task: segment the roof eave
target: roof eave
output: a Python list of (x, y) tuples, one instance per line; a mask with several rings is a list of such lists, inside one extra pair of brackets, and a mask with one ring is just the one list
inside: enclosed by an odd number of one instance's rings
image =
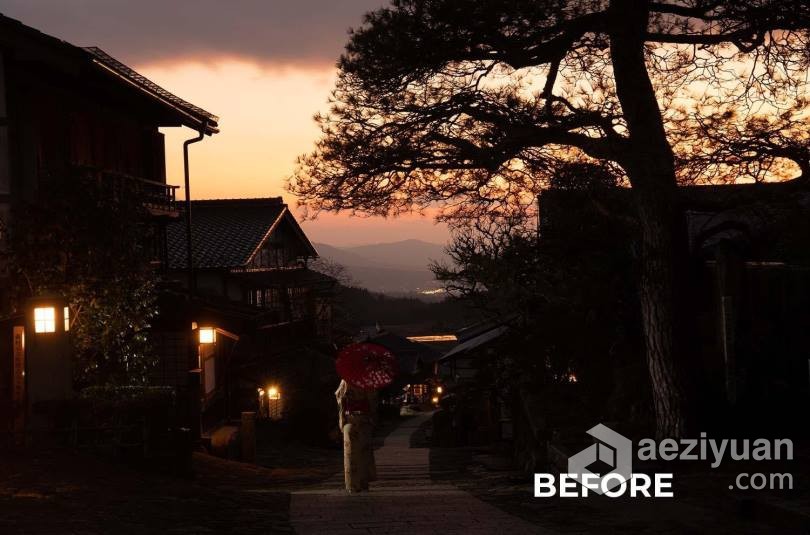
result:
[(171, 102), (141, 86), (97, 59), (93, 58), (93, 63), (118, 80), (122, 81), (135, 89), (141, 93), (157, 101), (177, 115), (182, 125), (204, 133), (209, 136), (219, 132), (218, 123), (212, 122), (207, 118), (201, 118), (192, 114)]
[(312, 244), (290, 212), (288, 207), (285, 206), (263, 237), (248, 257), (243, 265), (246, 266), (251, 263), (281, 222), (285, 217), (289, 217), (292, 225), (294, 229), (311, 253), (311, 258), (318, 258), (317, 252)]

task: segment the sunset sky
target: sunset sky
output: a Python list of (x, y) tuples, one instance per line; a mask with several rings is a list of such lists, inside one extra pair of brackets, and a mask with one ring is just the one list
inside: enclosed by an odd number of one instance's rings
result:
[[(293, 172), (296, 156), (311, 150), (319, 133), (311, 117), (324, 108), (335, 78), (335, 63), (347, 38), (347, 29), (360, 24), (364, 12), (384, 4), (385, 0), (198, 0), (191, 2), (138, 0), (0, 0), (0, 12), (35, 28), (81, 46), (98, 46), (169, 90), (220, 117), (221, 133), (191, 148), (192, 198), (252, 197), (282, 195), (294, 206), (294, 200), (284, 189), (284, 179)], [(343, 246), (414, 238), (443, 244), (447, 239), (447, 229), (429, 219), (414, 216), (389, 219), (323, 215), (317, 220), (303, 223), (312, 240)], [(165, 129), (169, 183), (182, 184), (182, 140), (195, 134), (188, 129)]]

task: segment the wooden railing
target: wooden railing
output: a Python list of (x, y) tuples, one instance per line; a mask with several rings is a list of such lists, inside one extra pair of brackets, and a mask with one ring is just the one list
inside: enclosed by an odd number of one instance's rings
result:
[(165, 183), (142, 178), (124, 173), (85, 167), (78, 170), (88, 177), (93, 178), (106, 190), (115, 196), (134, 195), (141, 199), (144, 205), (153, 215), (175, 217), (179, 216), (179, 210), (176, 199), (176, 191), (179, 186), (170, 185)]

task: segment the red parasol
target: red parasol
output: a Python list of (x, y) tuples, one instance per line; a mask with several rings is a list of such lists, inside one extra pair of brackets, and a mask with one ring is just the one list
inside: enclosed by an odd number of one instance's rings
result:
[(370, 343), (356, 343), (344, 347), (339, 353), (336, 363), (337, 373), (351, 385), (366, 390), (380, 389), (390, 384), (398, 372), (398, 363), (394, 355), (384, 347)]

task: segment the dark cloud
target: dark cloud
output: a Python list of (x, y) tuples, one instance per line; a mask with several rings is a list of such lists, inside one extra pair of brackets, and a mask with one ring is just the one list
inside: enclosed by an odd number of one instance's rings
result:
[(385, 4), (387, 0), (0, 0), (0, 13), (19, 20), (28, 25), (76, 44), (98, 46), (129, 63), (138, 63), (187, 58), (219, 56), (236, 56), (276, 64), (333, 64), (340, 54), (347, 39), (347, 30), (360, 24), (364, 13)]

